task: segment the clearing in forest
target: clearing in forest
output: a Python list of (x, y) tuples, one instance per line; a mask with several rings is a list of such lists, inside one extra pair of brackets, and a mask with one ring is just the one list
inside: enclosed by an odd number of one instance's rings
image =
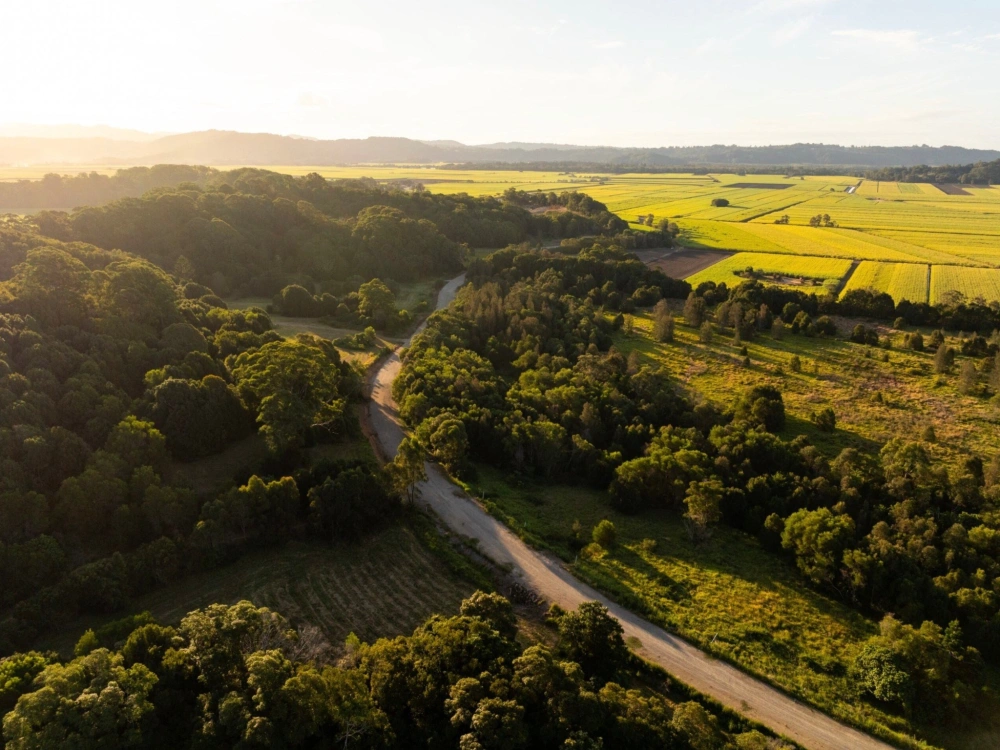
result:
[[(425, 546), (425, 542), (446, 546), (430, 523), (422, 518), (395, 524), (352, 543), (344, 541), (331, 544), (292, 542), (281, 548), (248, 555), (230, 565), (187, 577), (181, 581), (135, 599), (132, 612), (149, 611), (161, 623), (176, 624), (188, 612), (217, 602), (231, 604), (246, 598), (258, 606), (268, 606), (287, 616), (296, 627), (305, 624), (318, 627), (327, 642), (337, 649), (351, 631), (367, 642), (383, 637), (409, 633), (432, 614), (456, 614), (461, 600), (473, 592), (477, 585), (456, 574), (444, 560)], [(71, 624), (42, 645), (69, 654), (77, 638), (87, 627), (99, 627), (105, 620), (85, 618)]]

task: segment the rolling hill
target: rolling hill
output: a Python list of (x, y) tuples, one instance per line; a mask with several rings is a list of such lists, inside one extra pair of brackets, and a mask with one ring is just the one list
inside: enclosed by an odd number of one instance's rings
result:
[(323, 140), (273, 134), (212, 130), (156, 137), (146, 140), (117, 136), (112, 129), (93, 131), (107, 134), (112, 137), (0, 137), (0, 165), (193, 163), (212, 165), (321, 165), (371, 163), (432, 163), (455, 162), (475, 164), (562, 163), (657, 167), (693, 165), (800, 165), (824, 167), (904, 167), (922, 165), (966, 164), (1000, 158), (1000, 151), (968, 149), (954, 146), (862, 147), (821, 144), (797, 144), (751, 147), (724, 145), (685, 147), (629, 148), (517, 142), (467, 146), (456, 141), (422, 141), (399, 137)]

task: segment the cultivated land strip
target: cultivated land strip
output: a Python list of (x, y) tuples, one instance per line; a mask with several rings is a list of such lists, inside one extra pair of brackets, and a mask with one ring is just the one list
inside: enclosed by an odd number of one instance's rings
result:
[[(448, 479), (437, 465), (428, 463), (426, 467), (428, 479), (420, 484), (419, 501), (433, 512), (456, 533), (476, 541), (478, 550), (496, 563), (506, 567), (527, 587), (550, 602), (571, 610), (586, 601), (598, 600), (620, 621), (627, 637), (638, 638), (642, 645), (641, 655), (704, 694), (812, 750), (840, 750), (847, 747), (865, 750), (887, 750), (890, 746), (801, 703), (725, 662), (712, 658), (682, 639), (650, 623), (611, 601), (589, 586), (579, 581), (557, 560), (531, 548)], [(369, 407), (372, 427), (385, 455), (394, 456), (404, 435), (404, 430), (390, 388), (402, 365), (398, 352), (390, 356), (374, 376)], [(464, 275), (452, 280), (439, 292), (438, 309), (448, 304), (464, 281)]]

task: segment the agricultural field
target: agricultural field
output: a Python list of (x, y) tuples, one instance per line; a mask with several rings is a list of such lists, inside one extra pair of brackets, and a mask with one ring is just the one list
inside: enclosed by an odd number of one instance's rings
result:
[(958, 292), (964, 295), (967, 299), (988, 302), (1000, 299), (1000, 269), (968, 268), (952, 266), (937, 265), (932, 267), (930, 285), (931, 301), (935, 303), (943, 300), (950, 293)]
[[(896, 303), (905, 300), (916, 302), (928, 302), (930, 267), (922, 264), (900, 263), (891, 263), (864, 261), (854, 270), (844, 287), (845, 292), (855, 289), (870, 289), (890, 294)], [(935, 268), (944, 268), (942, 265)], [(975, 269), (976, 273), (981, 269)]]
[(851, 261), (846, 259), (811, 257), (758, 253), (738, 253), (688, 277), (688, 281), (694, 286), (707, 281), (726, 284), (731, 288), (750, 278), (745, 272), (749, 269), (768, 275), (767, 282), (784, 287), (822, 292), (824, 288), (835, 290), (851, 267)]
[[(200, 573), (134, 600), (131, 612), (149, 611), (160, 622), (175, 624), (188, 612), (216, 602), (230, 604), (245, 599), (281, 612), (297, 626), (309, 625), (319, 629), (325, 641), (337, 651), (350, 631), (368, 643), (380, 637), (408, 634), (433, 613), (457, 614), (459, 603), (479, 586), (461, 573), (465, 560), (442, 541), (429, 521), (416, 515), (353, 543), (326, 544), (294, 542), (280, 548), (249, 555), (230, 565)], [(49, 638), (41, 647), (71, 655), (74, 643), (86, 628), (101, 626), (106, 619), (91, 617), (74, 621)]]

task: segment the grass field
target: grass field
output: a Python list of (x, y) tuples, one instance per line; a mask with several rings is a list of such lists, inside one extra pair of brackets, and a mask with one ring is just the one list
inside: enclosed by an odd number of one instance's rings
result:
[(775, 274), (779, 277), (771, 283), (781, 286), (809, 291), (823, 292), (823, 286), (835, 288), (851, 267), (851, 261), (842, 259), (758, 253), (738, 253), (688, 277), (688, 281), (694, 287), (703, 282), (725, 283), (731, 288), (745, 281), (748, 277), (737, 275), (749, 268), (768, 274)]
[[(900, 746), (914, 746), (905, 736), (914, 735), (937, 746), (965, 750), (985, 750), (996, 746), (997, 726), (946, 733), (910, 725), (906, 719), (859, 700), (847, 669), (864, 640), (877, 632), (877, 624), (840, 603), (807, 588), (793, 564), (761, 548), (755, 539), (732, 529), (718, 527), (709, 543), (695, 544), (689, 539), (679, 514), (666, 511), (629, 516), (615, 512), (608, 503), (606, 493), (584, 487), (540, 485), (514, 480), (491, 467), (481, 466), (472, 489), (483, 498), (492, 513), (502, 519), (530, 543), (556, 552), (574, 573), (650, 619), (678, 633), (716, 656), (730, 661), (838, 717), (861, 726), (896, 734)], [(615, 524), (618, 540), (612, 552), (596, 560), (578, 558), (568, 546), (574, 520), (588, 531), (605, 517)]]
[[(873, 725), (890, 732), (908, 734), (914, 730), (904, 720), (858, 700), (846, 670), (863, 642), (877, 630), (876, 624), (837, 602), (806, 588), (793, 565), (760, 548), (755, 539), (728, 528), (718, 528), (709, 543), (696, 545), (688, 537), (679, 514), (665, 511), (629, 516), (615, 512), (608, 504), (606, 493), (584, 487), (540, 485), (513, 481), (491, 467), (480, 466), (474, 488), (494, 513), (533, 545), (553, 550), (569, 564), (574, 573), (650, 619), (678, 633), (716, 656), (726, 659), (838, 717), (859, 725)], [(610, 554), (589, 561), (576, 556), (567, 544), (575, 520), (587, 531), (606, 517), (615, 524), (618, 540)]]
[[(270, 313), (274, 329), (283, 336), (293, 336), (299, 333), (310, 333), (323, 338), (334, 339), (358, 333), (360, 329), (335, 327), (322, 322), (317, 318), (299, 318)], [(419, 316), (422, 310), (431, 310), (436, 299), (437, 282), (431, 278), (401, 285), (396, 305), (401, 309), (407, 309), (415, 316)], [(363, 367), (370, 365), (386, 347), (395, 347), (404, 341), (404, 336), (390, 336), (378, 335), (374, 345), (363, 350), (337, 348), (342, 357)], [(262, 297), (243, 298), (226, 300), (229, 306), (236, 309), (241, 309), (255, 306), (264, 309), (271, 303), (270, 299)]]
[[(803, 433), (830, 458), (849, 446), (871, 454), (893, 436), (918, 437), (929, 424), (935, 426), (936, 442), (927, 448), (935, 459), (956, 467), (971, 453), (988, 457), (1000, 452), (1000, 406), (979, 395), (963, 395), (957, 391), (959, 364), (940, 379), (933, 371), (933, 353), (901, 349), (905, 332), (882, 326), (878, 333), (889, 336), (893, 343), (888, 362), (882, 361), (883, 351), (840, 339), (821, 339), (788, 334), (780, 342), (765, 334), (745, 342), (753, 366), (743, 368), (738, 348), (731, 345), (731, 332), (717, 335), (711, 344), (700, 343), (697, 330), (678, 323), (672, 345), (652, 341), (652, 322), (647, 312), (633, 315), (633, 336), (618, 335), (614, 345), (626, 354), (637, 351), (642, 362), (664, 364), (683, 387), (721, 405), (728, 405), (738, 392), (766, 382), (782, 391), (788, 418), (783, 436), (789, 439)], [(818, 430), (809, 420), (810, 412), (832, 407), (837, 416), (837, 429), (832, 434)], [(836, 319), (843, 337), (856, 321)], [(791, 357), (799, 356), (802, 372), (792, 372)], [(948, 344), (958, 346), (958, 339), (950, 338)], [(679, 302), (674, 309), (679, 316)]]
[[(269, 313), (274, 329), (283, 336), (290, 337), (300, 333), (309, 333), (321, 338), (334, 339), (358, 333), (360, 329), (335, 327), (322, 322), (317, 318), (305, 318), (285, 316), (274, 313)], [(346, 360), (358, 363), (361, 367), (366, 367), (376, 359), (384, 346), (396, 346), (399, 342), (383, 336), (378, 336), (374, 345), (363, 350), (346, 349), (338, 347), (341, 356)], [(231, 308), (238, 309), (250, 307), (265, 308), (271, 301), (265, 298), (242, 298), (225, 300)]]

